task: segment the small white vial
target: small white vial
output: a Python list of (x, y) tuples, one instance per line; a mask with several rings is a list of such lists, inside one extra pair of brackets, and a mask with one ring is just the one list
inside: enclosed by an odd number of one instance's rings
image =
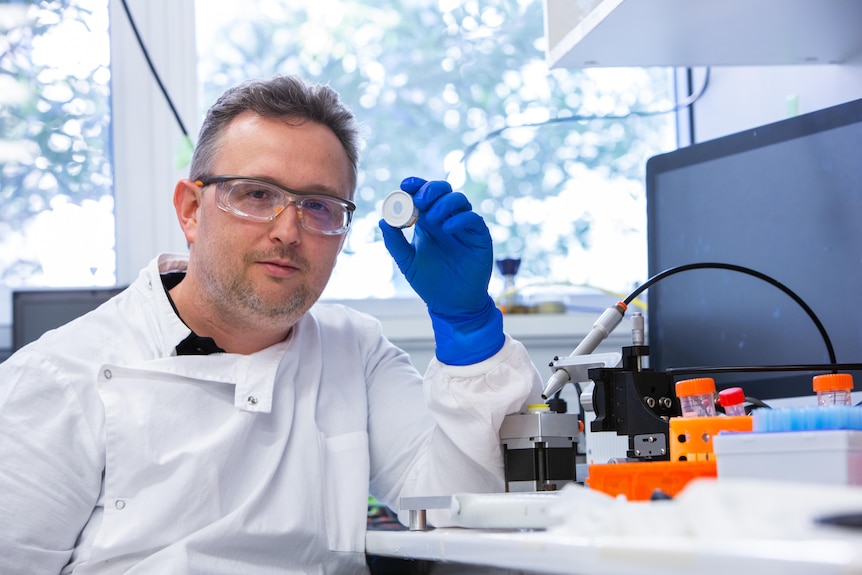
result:
[(387, 224), (396, 228), (407, 228), (413, 225), (418, 219), (418, 209), (416, 208), (410, 195), (404, 191), (396, 190), (387, 195), (383, 203), (383, 217)]

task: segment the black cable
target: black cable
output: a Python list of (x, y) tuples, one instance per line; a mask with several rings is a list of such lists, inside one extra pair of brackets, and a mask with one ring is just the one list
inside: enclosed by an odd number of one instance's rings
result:
[(511, 129), (526, 128), (536, 128), (554, 124), (581, 121), (610, 120), (624, 120), (634, 117), (649, 117), (674, 113), (691, 106), (702, 96), (709, 84), (710, 69), (707, 68), (703, 83), (699, 90), (669, 109), (663, 110), (654, 110), (634, 111), (621, 115), (576, 115), (553, 118), (539, 122), (504, 126), (487, 134), (465, 148), (460, 163), (466, 164), (467, 160), (479, 145), (500, 136), (504, 132)]
[(824, 364), (804, 364), (782, 365), (738, 366), (712, 366), (668, 368), (665, 371), (670, 374), (677, 375), (690, 375), (720, 373), (767, 373), (772, 372), (815, 371), (832, 370), (830, 371), (847, 370), (862, 370), (862, 363), (826, 363)]
[[(688, 119), (689, 143), (690, 145), (695, 143), (695, 131), (694, 110), (694, 106), (688, 106)], [(692, 89), (694, 84), (692, 68), (687, 68), (686, 72), (687, 90), (691, 95)], [(707, 73), (707, 82), (708, 80), (708, 71)]]
[(746, 407), (746, 414), (750, 414), (753, 409), (762, 408), (766, 409), (770, 409), (772, 407), (767, 404), (761, 400), (755, 397), (745, 396), (745, 401), (751, 405)]
[(696, 269), (722, 269), (744, 273), (765, 281), (781, 290), (790, 297), (808, 314), (820, 333), (825, 344), (832, 364), (837, 364), (835, 352), (830, 339), (822, 323), (810, 307), (794, 292), (777, 280), (765, 274), (743, 266), (732, 264), (713, 262), (702, 262), (677, 266), (663, 271), (650, 278), (643, 284), (633, 291), (623, 302), (627, 305), (650, 286), (667, 277), (685, 271)]
[(170, 96), (169, 95), (152, 61), (148, 51), (139, 32), (126, 0), (121, 0), (122, 5), (135, 36), (151, 72), (159, 87), (176, 120), (183, 135), (189, 140), (189, 135)]

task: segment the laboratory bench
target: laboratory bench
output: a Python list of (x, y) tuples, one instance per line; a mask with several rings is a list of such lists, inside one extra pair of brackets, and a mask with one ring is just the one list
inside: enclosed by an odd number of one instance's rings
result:
[[(392, 523), (387, 530), (369, 529), (366, 535), (366, 555), (381, 565), (401, 560), (401, 573), (480, 573), (502, 575), (768, 575), (862, 574), (862, 489), (854, 485), (820, 482), (746, 478), (722, 479), (704, 478), (692, 480), (674, 497), (637, 501), (570, 484), (553, 493), (457, 494), (451, 500), (453, 527), (424, 529), (415, 525), (411, 514), (411, 530)], [(399, 572), (395, 571), (372, 571), (372, 575)]]
[[(759, 575), (862, 574), (862, 541), (849, 539), (799, 541), (795, 540), (701, 540), (684, 538), (614, 537), (591, 538), (544, 530), (491, 530), (456, 528), (446, 528), (424, 531), (368, 531), (366, 538), (366, 552), (371, 559), (390, 565), (391, 571), (379, 570), (371, 573), (485, 573), (503, 575), (692, 575), (755, 574)], [(396, 560), (405, 561), (400, 572)]]

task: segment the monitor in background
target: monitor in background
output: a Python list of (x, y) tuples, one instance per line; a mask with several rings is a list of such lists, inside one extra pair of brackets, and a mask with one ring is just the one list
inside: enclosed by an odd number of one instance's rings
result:
[(45, 332), (60, 326), (94, 309), (107, 300), (121, 292), (124, 288), (82, 288), (78, 289), (61, 289), (17, 290), (12, 293), (13, 308), (12, 313), (12, 352), (16, 351), (25, 345), (37, 339)]
[[(862, 143), (862, 99), (652, 157), (647, 164), (648, 264), (650, 276), (685, 263), (720, 262), (746, 266), (778, 280), (801, 297), (821, 320), (835, 349), (837, 363), (862, 363)], [(688, 271), (667, 277), (647, 290), (650, 366), (656, 370), (700, 366), (743, 366), (829, 363), (827, 348), (812, 320), (797, 303), (773, 285), (739, 272), (712, 269)], [(747, 394), (762, 399), (811, 395), (811, 372), (778, 374), (715, 375), (718, 388), (741, 384)], [(862, 373), (855, 372), (856, 390), (862, 389)]]

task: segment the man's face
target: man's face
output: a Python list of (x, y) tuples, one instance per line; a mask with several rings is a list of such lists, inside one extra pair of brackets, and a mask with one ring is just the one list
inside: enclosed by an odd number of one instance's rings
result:
[[(320, 295), (329, 279), (346, 234), (326, 235), (303, 228), (297, 216), (296, 206), (292, 204), (270, 222), (251, 221), (222, 210), (217, 205), (215, 184), (202, 189), (199, 223), (190, 238), (190, 270), (221, 318), (252, 318), (262, 322), (292, 325), (310, 308)], [(332, 131), (320, 124), (309, 122), (293, 126), (280, 119), (266, 118), (247, 112), (235, 118), (226, 130), (210, 176), (245, 176), (268, 180), (296, 191), (327, 194), (349, 199), (353, 180), (350, 162), (340, 142)]]

